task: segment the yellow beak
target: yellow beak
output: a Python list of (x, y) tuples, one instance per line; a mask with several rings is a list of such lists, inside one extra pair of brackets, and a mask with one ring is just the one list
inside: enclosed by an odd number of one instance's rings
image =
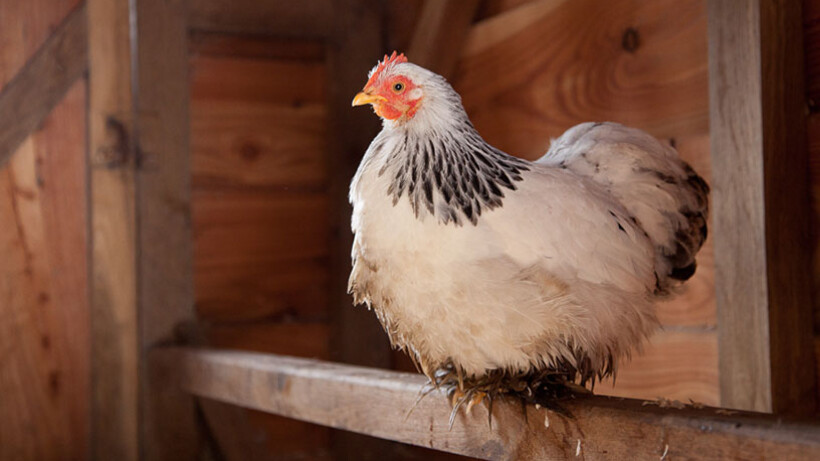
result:
[(388, 100), (382, 96), (369, 94), (364, 92), (359, 92), (354, 98), (352, 102), (352, 106), (360, 106), (366, 104), (374, 104)]

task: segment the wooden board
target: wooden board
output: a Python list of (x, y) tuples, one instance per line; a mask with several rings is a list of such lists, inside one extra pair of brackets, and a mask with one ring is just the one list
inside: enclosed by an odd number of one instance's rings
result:
[(296, 2), (241, 0), (191, 0), (189, 21), (192, 29), (209, 31), (249, 33), (302, 37), (325, 37), (331, 34), (334, 18), (332, 14), (332, 0), (304, 0)]
[(22, 145), (7, 167), (0, 171), (0, 245), (4, 259), (0, 269), (0, 345), (0, 392), (4, 396), (0, 411), (0, 459), (82, 459), (88, 457), (89, 354), (86, 256), (85, 153), (85, 83), (80, 81), (44, 122), (43, 128)]
[[(28, 137), (0, 171), (0, 251), (4, 257), (0, 269), (0, 368), (0, 459), (87, 459), (89, 442), (87, 409), (89, 404), (86, 245), (84, 189), (85, 171), (83, 158), (85, 150), (85, 81), (79, 80), (70, 87), (51, 113), (45, 112), (37, 131)], [(79, 2), (72, 0), (36, 0), (25, 2), (0, 2), (0, 87), (5, 87)]]
[(137, 460), (139, 448), (138, 422), (139, 342), (138, 335), (136, 211), (134, 185), (135, 146), (129, 136), (134, 133), (129, 20), (130, 16), (129, 5), (124, 1), (88, 0), (89, 74), (89, 93), (88, 114), (89, 126), (90, 200), (89, 207), (91, 258), (90, 264), (91, 286), (90, 300), (91, 348), (91, 382), (93, 399), (91, 407), (92, 455), (95, 459)]
[(538, 0), (477, 23), (469, 34), (453, 84), (462, 96), (468, 112), (479, 131), (491, 143), (511, 154), (535, 159), (546, 151), (550, 137), (555, 137), (574, 124), (589, 120), (616, 121), (642, 128), (659, 137), (680, 137), (706, 134), (708, 129), (706, 14), (703, 2), (694, 0), (641, 2), (636, 0), (621, 0), (603, 3), (595, 1)]
[[(803, 102), (803, 65), (800, 2), (788, 2), (781, 7), (756, 1), (729, 4), (721, 1), (709, 1), (709, 14), (711, 127), (714, 179), (713, 203), (722, 403), (731, 407), (765, 411), (813, 413), (815, 389), (812, 350), (812, 324), (809, 253), (808, 159), (805, 142), (806, 123)], [(788, 151), (788, 162), (783, 156)]]
[(51, 35), (14, 78), (3, 86), (0, 92), (0, 146), (0, 168), (4, 165), (20, 145), (45, 118), (86, 70), (87, 59), (85, 8), (76, 8)]
[(194, 188), (205, 188), (222, 186), (245, 186), (270, 189), (321, 193), (327, 189), (328, 175), (325, 154), (328, 147), (326, 108), (324, 104), (312, 103), (297, 106), (281, 104), (247, 103), (236, 101), (214, 102), (197, 99), (193, 105), (194, 115), (191, 122), (192, 138), (192, 179)]
[(460, 412), (448, 429), (449, 403), (439, 392), (433, 392), (414, 406), (425, 380), (422, 376), (287, 357), (213, 350), (175, 349), (157, 354), (155, 365), (176, 369), (181, 388), (200, 396), (357, 432), (487, 459), (652, 459), (656, 458), (738, 459), (751, 458), (808, 460), (820, 457), (820, 428), (814, 423), (798, 423), (776, 417), (750, 413), (726, 415), (713, 408), (666, 409), (634, 400), (600, 397), (577, 398), (566, 402), (565, 407), (574, 417), (569, 419), (551, 411), (506, 401), (495, 402), (490, 427), (486, 405), (478, 405), (469, 416)]
[(137, 156), (136, 195), (139, 257), (137, 261), (139, 298), (140, 383), (140, 423), (141, 457), (148, 460), (191, 459), (198, 455), (200, 442), (193, 400), (175, 392), (164, 374), (157, 374), (146, 368), (143, 359), (151, 348), (176, 341), (177, 326), (194, 320), (193, 249), (191, 204), (191, 180), (189, 126), (188, 1), (137, 0), (133, 12), (136, 16), (136, 63), (135, 75)]

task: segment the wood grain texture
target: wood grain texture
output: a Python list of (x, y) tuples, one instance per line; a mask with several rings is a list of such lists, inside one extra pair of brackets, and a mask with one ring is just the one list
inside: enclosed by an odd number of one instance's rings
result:
[(609, 381), (595, 387), (595, 393), (647, 400), (653, 400), (659, 397), (688, 403), (693, 401), (712, 406), (718, 406), (720, 402), (718, 371), (717, 331), (670, 330), (659, 332), (652, 336), (642, 352), (633, 354), (632, 358), (619, 367), (614, 386)]
[(453, 84), (462, 96), (466, 108), (478, 130), (492, 144), (512, 154), (532, 159), (546, 152), (550, 137), (555, 137), (574, 124), (592, 120), (615, 121), (647, 130), (655, 136), (677, 138), (706, 134), (708, 130), (706, 15), (703, 1), (647, 1), (621, 0), (603, 3), (592, 1), (539, 0), (528, 3), (477, 23), (468, 36)]
[(709, 1), (709, 12), (711, 128), (714, 176), (713, 187), (716, 280), (719, 327), (721, 393), (723, 406), (765, 411), (806, 413), (814, 410), (814, 361), (811, 355), (812, 332), (808, 242), (808, 164), (805, 142), (805, 121), (803, 107), (803, 80), (801, 14), (799, 2), (786, 2), (781, 8), (764, 1), (733, 3)]
[(0, 171), (0, 248), (4, 258), (0, 270), (0, 366), (0, 393), (3, 397), (0, 406), (0, 459), (46, 460), (51, 459), (83, 459), (88, 457), (89, 343), (86, 242), (85, 171), (84, 157), (85, 145), (85, 84), (81, 80), (70, 90), (66, 97), (44, 121), (41, 129), (22, 145), (6, 168)]
[(0, 121), (0, 169), (4, 166), (12, 155), (23, 142), (43, 121), (85, 71), (87, 67), (86, 18), (85, 8), (79, 7), (69, 14), (13, 79), (4, 84), (0, 92), (0, 114), (4, 114)]
[(137, 460), (139, 451), (138, 394), (139, 370), (137, 279), (136, 203), (134, 166), (136, 149), (130, 136), (134, 131), (129, 20), (130, 16), (128, 1), (89, 0), (87, 4), (88, 13), (89, 79), (89, 125), (91, 278), (91, 384), (93, 397), (91, 407), (92, 459)]
[(327, 138), (327, 109), (324, 104), (312, 103), (295, 106), (281, 104), (245, 103), (236, 101), (208, 102), (199, 99), (193, 105), (194, 114), (191, 123), (191, 130), (195, 135), (192, 139), (192, 180), (195, 188), (248, 186), (277, 190), (304, 191), (310, 193), (324, 192), (327, 188), (328, 170), (326, 163)]
[(447, 78), (451, 77), (458, 61), (463, 44), (470, 29), (480, 3), (478, 0), (447, 0), (429, 1), (424, 3), (410, 43), (407, 51), (407, 55), (411, 62), (431, 70)]
[(157, 353), (155, 365), (175, 370), (182, 388), (197, 395), (330, 426), (486, 459), (598, 459), (651, 459), (665, 455), (669, 458), (726, 459), (761, 458), (805, 460), (820, 457), (820, 428), (810, 423), (797, 423), (770, 416), (750, 413), (723, 416), (713, 408), (663, 409), (634, 400), (600, 397), (577, 398), (564, 404), (575, 418), (568, 419), (548, 410), (526, 406), (522, 415), (522, 406), (516, 402), (498, 401), (493, 408), (493, 425), (488, 426), (486, 405), (477, 406), (470, 415), (458, 414), (452, 429), (448, 429), (449, 405), (443, 395), (435, 391), (420, 401), (409, 415), (425, 379), (417, 375), (294, 358), (227, 351), (176, 349)]
[[(55, 459), (85, 459), (88, 455), (88, 348), (85, 207), (84, 203), (85, 83), (79, 79), (65, 94), (50, 114), (44, 114), (39, 126), (0, 170), (0, 253), (3, 257), (0, 270), (0, 374), (0, 459), (50, 460)], [(34, 0), (27, 2), (0, 2), (0, 86), (8, 84), (78, 4), (75, 0)]]
[(191, 29), (220, 32), (249, 33), (302, 37), (326, 37), (331, 34), (334, 17), (333, 18), (332, 0), (303, 0), (298, 2), (280, 1), (231, 0), (191, 0), (189, 21)]

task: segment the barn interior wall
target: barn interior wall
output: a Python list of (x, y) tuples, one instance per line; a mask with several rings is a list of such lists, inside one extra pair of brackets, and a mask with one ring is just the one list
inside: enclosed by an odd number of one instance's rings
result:
[[(191, 124), (196, 308), (211, 345), (326, 359), (330, 357), (329, 270), (330, 245), (328, 143), (328, 70), (325, 44), (320, 41), (232, 35), (195, 34), (191, 36)], [(478, 130), (492, 143), (510, 153), (533, 160), (546, 150), (550, 139), (576, 123), (589, 120), (612, 120), (642, 128), (678, 148), (680, 154), (708, 179), (710, 172), (705, 1), (485, 0), (464, 47), (452, 80)], [(0, 173), (0, 400), (0, 459), (86, 459), (88, 455), (88, 341), (86, 149), (86, 80), (81, 80)], [(659, 397), (718, 405), (718, 369), (711, 238), (700, 255), (698, 272), (676, 300), (661, 304), (659, 314), (664, 327), (618, 374), (616, 385), (605, 384), (595, 389), (602, 393), (648, 399)], [(0, 86), (6, 84), (79, 0), (0, 1)], [(244, 410), (241, 419), (260, 453), (274, 453), (277, 459), (323, 459), (331, 457), (329, 429)], [(820, 8), (820, 0), (804, 0), (808, 123), (815, 242), (820, 241)], [(407, 50), (422, 2), (393, 0), (388, 10), (391, 49)], [(815, 289), (815, 330), (820, 335), (820, 245), (815, 245), (812, 277)], [(413, 369), (404, 356), (395, 354), (395, 369)], [(399, 455), (409, 458), (418, 453), (408, 448)]]

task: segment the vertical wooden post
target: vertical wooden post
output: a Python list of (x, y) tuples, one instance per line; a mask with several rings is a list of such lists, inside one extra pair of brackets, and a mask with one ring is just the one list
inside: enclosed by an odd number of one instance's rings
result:
[(808, 213), (808, 161), (805, 137), (801, 4), (799, 0), (776, 2), (769, 0), (709, 1), (710, 122), (713, 166), (713, 205), (721, 396), (723, 406), (761, 411), (806, 413), (814, 411), (814, 369), (810, 291)]
[(148, 368), (147, 354), (151, 348), (174, 341), (176, 326), (195, 321), (193, 286), (193, 248), (191, 226), (191, 181), (189, 141), (188, 0), (133, 0), (136, 5), (136, 124), (137, 169), (138, 264), (138, 281), (141, 354), (142, 455), (145, 460), (159, 460), (194, 459), (198, 449), (194, 398), (182, 393), (170, 379), (168, 370)]
[(161, 369), (148, 370), (146, 356), (150, 347), (173, 340), (174, 325), (193, 317), (188, 150), (187, 15), (185, 0), (89, 0), (89, 133), (91, 256), (92, 389), (92, 451), (94, 460), (193, 459), (197, 446), (192, 398), (174, 391)]
[[(332, 83), (330, 96), (331, 144), (329, 163), (333, 178), (330, 186), (332, 219), (334, 241), (331, 250), (331, 306), (334, 322), (331, 343), (333, 359), (352, 364), (389, 368), (391, 364), (390, 350), (386, 336), (373, 313), (360, 306), (354, 306), (351, 296), (347, 294), (347, 280), (351, 266), (350, 253), (352, 238), (350, 227), (351, 208), (347, 198), (350, 181), (360, 160), (379, 128), (378, 119), (369, 111), (351, 109), (352, 97), (364, 86), (368, 72), (385, 51), (383, 31), (384, 15), (382, 2), (375, 0), (333, 0), (335, 23), (328, 41), (328, 81)], [(383, 459), (389, 443), (381, 440), (369, 439), (353, 433), (336, 433), (333, 442), (336, 455), (341, 459)]]
[(89, 0), (87, 5), (88, 23), (89, 81), (89, 133), (91, 256), (90, 265), (91, 377), (91, 434), (93, 459), (131, 461), (138, 459), (138, 381), (139, 357), (137, 317), (137, 256), (135, 175), (134, 110), (131, 75), (130, 9), (128, 1)]

